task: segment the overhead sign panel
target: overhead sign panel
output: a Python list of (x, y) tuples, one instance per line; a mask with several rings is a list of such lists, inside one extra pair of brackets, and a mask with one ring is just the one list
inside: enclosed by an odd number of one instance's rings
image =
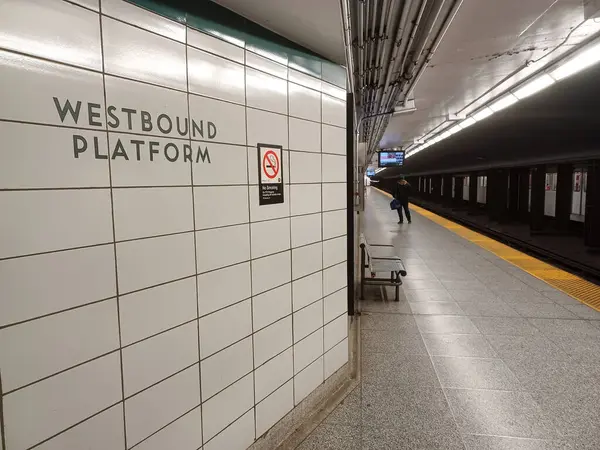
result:
[(258, 153), (259, 189), (259, 205), (267, 205), (284, 203), (284, 190), (283, 157), (282, 146), (267, 144), (257, 144)]
[(405, 157), (405, 151), (395, 151), (391, 152), (385, 151), (381, 151), (378, 155), (378, 159), (379, 167), (384, 167), (403, 166)]

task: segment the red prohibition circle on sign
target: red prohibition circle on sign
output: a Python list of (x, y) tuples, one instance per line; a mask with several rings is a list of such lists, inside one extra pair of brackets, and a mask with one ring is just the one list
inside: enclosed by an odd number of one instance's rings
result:
[(266, 176), (270, 179), (274, 179), (278, 175), (279, 169), (279, 159), (277, 155), (274, 151), (270, 150), (265, 153), (263, 160), (263, 171)]

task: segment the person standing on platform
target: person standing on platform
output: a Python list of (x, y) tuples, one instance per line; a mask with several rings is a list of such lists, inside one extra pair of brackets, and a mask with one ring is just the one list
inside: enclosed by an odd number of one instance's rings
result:
[(399, 224), (403, 224), (403, 215), (402, 211), (403, 209), (408, 223), (411, 223), (411, 214), (409, 208), (409, 199), (411, 187), (409, 183), (402, 176), (396, 186), (394, 193), (394, 198), (398, 201), (400, 205), (397, 210), (399, 218)]

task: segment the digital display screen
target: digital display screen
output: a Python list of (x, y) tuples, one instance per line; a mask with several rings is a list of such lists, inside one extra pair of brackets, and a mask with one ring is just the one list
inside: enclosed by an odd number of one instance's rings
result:
[(403, 166), (404, 162), (405, 152), (401, 151), (389, 152), (383, 151), (378, 153), (379, 163), (379, 167)]
[(367, 168), (366, 172), (366, 176), (371, 177), (375, 175), (375, 169), (371, 168)]

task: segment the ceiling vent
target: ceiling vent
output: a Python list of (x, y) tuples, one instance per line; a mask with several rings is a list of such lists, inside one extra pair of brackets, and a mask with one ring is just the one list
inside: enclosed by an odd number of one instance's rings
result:
[(583, 0), (584, 12), (584, 19), (586, 20), (591, 19), (595, 19), (600, 18), (600, 0)]

